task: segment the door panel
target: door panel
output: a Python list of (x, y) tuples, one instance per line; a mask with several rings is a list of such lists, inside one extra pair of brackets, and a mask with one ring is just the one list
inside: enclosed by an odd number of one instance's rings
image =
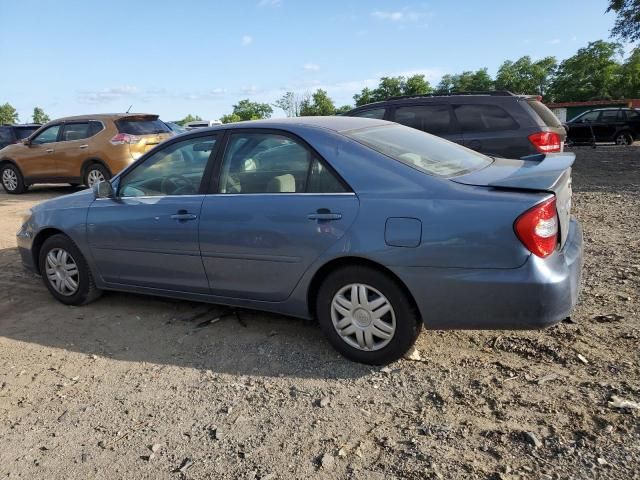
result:
[(90, 208), (87, 219), (89, 244), (99, 271), (105, 281), (109, 282), (165, 289), (207, 293), (209, 289), (200, 256), (198, 241), (198, 223), (204, 195), (176, 196), (105, 199), (96, 200)]
[(21, 153), (19, 160), (19, 165), (25, 177), (38, 178), (52, 178), (57, 176), (57, 166), (55, 158), (55, 153), (58, 135), (61, 125), (53, 125), (40, 132), (37, 136), (33, 138), (30, 145), (25, 145), (25, 151)]
[(273, 194), (228, 194), (210, 195), (205, 198), (202, 209), (200, 225), (200, 247), (203, 261), (212, 293), (219, 296), (271, 301), (282, 301), (288, 297), (306, 270), (321, 254), (342, 237), (357, 216), (358, 200), (354, 194)]
[(89, 122), (79, 122), (75, 123), (65, 123), (60, 140), (56, 145), (56, 149), (55, 153), (57, 168), (57, 176), (62, 177), (80, 177), (82, 163), (90, 157), (90, 152), (89, 139), (90, 133)]

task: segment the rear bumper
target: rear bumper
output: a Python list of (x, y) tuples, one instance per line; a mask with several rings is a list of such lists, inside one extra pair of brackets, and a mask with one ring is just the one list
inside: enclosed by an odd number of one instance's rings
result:
[(539, 329), (555, 324), (568, 316), (577, 302), (580, 290), (583, 256), (583, 237), (581, 225), (573, 218), (570, 223), (569, 233), (563, 249), (544, 259), (531, 255), (522, 267), (514, 269), (483, 269), (433, 268), (419, 267), (394, 269), (413, 294), (427, 329)]

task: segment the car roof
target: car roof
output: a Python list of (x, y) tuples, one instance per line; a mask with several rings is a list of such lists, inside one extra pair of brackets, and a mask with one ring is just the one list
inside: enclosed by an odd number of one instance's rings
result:
[(310, 116), (308, 117), (302, 117), (258, 120), (248, 121), (212, 126), (209, 130), (217, 130), (229, 128), (262, 128), (267, 129), (272, 128), (276, 129), (281, 128), (287, 129), (293, 127), (302, 126), (320, 128), (337, 132), (341, 132), (363, 128), (393, 124), (387, 121), (367, 118), (339, 116)]
[(154, 117), (160, 117), (156, 114), (142, 113), (102, 113), (100, 114), (91, 114), (71, 116), (64, 117), (53, 120), (48, 123), (53, 123), (69, 121), (84, 120), (106, 120), (110, 119), (114, 120), (129, 117), (143, 117), (147, 116)]

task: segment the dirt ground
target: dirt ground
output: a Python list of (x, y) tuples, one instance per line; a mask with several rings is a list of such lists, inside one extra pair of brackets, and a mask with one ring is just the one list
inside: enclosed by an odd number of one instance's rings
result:
[(55, 302), (38, 279), (22, 270), (14, 240), (21, 211), (44, 199), (74, 191), (65, 187), (39, 187), (20, 197), (0, 194), (0, 477), (53, 479), (124, 478), (181, 479), (405, 478), (500, 479), (640, 479), (640, 411), (638, 403), (625, 407), (616, 401), (640, 402), (640, 195), (640, 147), (575, 148), (574, 212), (585, 228), (586, 259), (582, 299), (570, 320), (541, 332), (424, 331), (417, 342), (421, 361), (402, 360), (386, 368), (373, 368), (349, 362), (335, 353), (313, 323), (249, 311), (208, 324), (224, 309), (214, 306), (113, 293), (86, 307), (67, 307)]

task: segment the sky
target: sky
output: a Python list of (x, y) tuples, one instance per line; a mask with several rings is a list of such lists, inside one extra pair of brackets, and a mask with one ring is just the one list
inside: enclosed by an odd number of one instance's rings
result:
[[(366, 86), (375, 87), (380, 76), (422, 73), (434, 86), (443, 74), (487, 67), (493, 76), (503, 61), (529, 55), (535, 59), (550, 55), (563, 60), (591, 41), (608, 38), (615, 15), (606, 13), (607, 0), (483, 0), (434, 1), (370, 0), (228, 0), (211, 1), (119, 0), (0, 1), (0, 104), (8, 102), (17, 108), (21, 122), (30, 121), (34, 105), (42, 107), (52, 119), (68, 115), (127, 111), (157, 113), (166, 121), (181, 119), (189, 113), (213, 120), (232, 111), (232, 105), (242, 98), (273, 104), (285, 91), (310, 92), (323, 87), (338, 105), (353, 104), (353, 95)], [(282, 111), (274, 108), (274, 116), (284, 116)]]

